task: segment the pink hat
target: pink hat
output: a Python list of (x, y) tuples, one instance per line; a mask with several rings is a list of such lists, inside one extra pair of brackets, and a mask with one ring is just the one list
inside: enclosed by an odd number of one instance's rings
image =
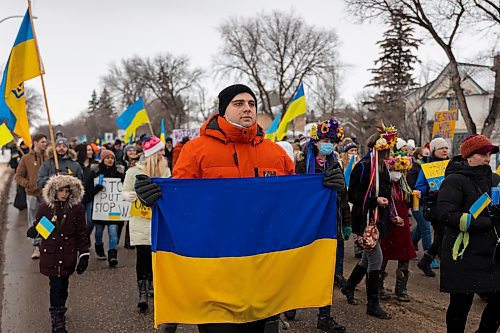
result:
[(143, 137), (141, 136), (143, 150), (144, 152), (144, 156), (147, 157), (154, 155), (154, 154), (163, 149), (164, 149), (164, 145), (162, 141), (157, 137), (153, 135), (154, 136), (148, 137)]
[(111, 156), (115, 157), (115, 155), (113, 151), (105, 149), (103, 149), (100, 154), (101, 161), (102, 159), (103, 161), (106, 157)]

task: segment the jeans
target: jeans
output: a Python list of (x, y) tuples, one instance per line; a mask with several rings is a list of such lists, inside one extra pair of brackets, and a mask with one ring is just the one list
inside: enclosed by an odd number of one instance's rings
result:
[(85, 204), (86, 224), (86, 234), (89, 238), (94, 228), (94, 224), (92, 220), (93, 202), (91, 201)]
[[(118, 243), (118, 231), (119, 225), (117, 224), (110, 224), (106, 226), (108, 227), (109, 246), (109, 250), (113, 250), (117, 249)], [(106, 225), (100, 224), (95, 224), (95, 244), (98, 245), (102, 245), (103, 243), (103, 234), (105, 226)]]
[[(36, 219), (36, 215), (39, 203), (40, 203), (37, 197), (31, 195), (27, 195), (26, 197), (27, 209), (27, 215), (28, 227), (32, 227)], [(42, 239), (40, 237), (32, 239), (32, 242), (33, 246), (39, 246), (41, 240)]]
[(66, 301), (68, 297), (69, 276), (64, 276), (62, 277), (49, 277), (50, 293), (50, 307), (65, 307)]
[(412, 211), (413, 216), (417, 224), (412, 233), (412, 240), (414, 245), (417, 245), (420, 240), (422, 240), (423, 251), (427, 251), (431, 247), (432, 241), (432, 235), (431, 226), (430, 222), (425, 220), (423, 216), (423, 206), (419, 206), (419, 211)]

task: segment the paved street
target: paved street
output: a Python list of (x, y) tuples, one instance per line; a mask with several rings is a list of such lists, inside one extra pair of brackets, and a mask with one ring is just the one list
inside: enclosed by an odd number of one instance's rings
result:
[[(70, 293), (68, 305), (67, 322), (68, 331), (72, 333), (109, 332), (152, 332), (152, 310), (145, 314), (139, 314), (136, 307), (137, 295), (135, 281), (135, 252), (121, 247), (119, 251), (119, 266), (111, 270), (105, 261), (97, 261), (92, 250), (90, 268), (82, 275), (73, 275), (70, 280)], [(25, 212), (20, 212), (11, 205), (15, 195), (15, 182), (11, 183), (6, 214), (1, 215), (1, 230), (2, 240), (1, 261), (3, 272), (2, 289), (1, 332), (50, 332), (48, 289), (48, 279), (38, 272), (38, 261), (30, 259), (32, 249), (30, 241), (25, 237), (26, 227), (26, 219)], [(348, 332), (376, 332), (385, 333), (422, 332), (444, 332), (444, 317), (448, 296), (438, 292), (438, 279), (425, 278), (416, 268), (415, 262), (411, 262), (413, 274), (410, 279), (409, 291), (413, 301), (402, 305), (395, 300), (390, 300), (382, 304), (395, 316), (392, 320), (382, 321), (365, 316), (365, 305), (349, 306), (339, 291), (335, 290), (334, 315), (337, 320), (346, 326)], [(316, 319), (316, 309), (300, 310), (296, 321), (291, 323), (290, 332), (320, 332), (315, 329)], [(474, 332), (484, 305), (480, 300), (476, 299), (469, 318), (468, 332)], [(355, 263), (352, 250), (352, 242), (347, 249), (346, 276)], [(6, 185), (8, 178), (8, 172), (3, 164), (0, 167), (0, 186)], [(181, 325), (177, 332), (198, 332), (194, 326)], [(357, 295), (364, 301), (364, 287), (363, 282)], [(391, 275), (388, 286), (393, 289), (394, 280)], [(393, 262), (389, 269), (392, 274), (395, 267)]]

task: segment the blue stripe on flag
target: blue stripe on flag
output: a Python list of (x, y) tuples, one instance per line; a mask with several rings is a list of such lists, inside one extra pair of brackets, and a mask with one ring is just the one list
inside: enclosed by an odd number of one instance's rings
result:
[(118, 126), (122, 129), (127, 129), (133, 121), (137, 113), (144, 109), (144, 105), (142, 97), (136, 101), (136, 102), (131, 105), (124, 111), (122, 113), (115, 121)]

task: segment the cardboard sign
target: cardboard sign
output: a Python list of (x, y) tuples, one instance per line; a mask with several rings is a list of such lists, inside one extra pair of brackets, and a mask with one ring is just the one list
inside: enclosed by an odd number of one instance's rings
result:
[(146, 206), (138, 199), (136, 201), (131, 204), (130, 215), (130, 216), (139, 217), (150, 219), (152, 218), (152, 210), (151, 208)]
[(173, 145), (174, 145), (178, 142), (183, 141), (181, 140), (185, 137), (189, 137), (190, 139), (191, 140), (200, 136), (200, 130), (201, 129), (197, 128), (195, 129), (174, 129), (172, 132)]
[[(120, 178), (103, 178), (102, 181), (103, 190), (98, 193), (94, 196), (92, 218), (93, 220), (108, 221), (124, 221), (129, 219), (130, 203), (124, 200), (121, 194), (123, 184)], [(99, 184), (99, 177), (94, 178), (94, 184)]]
[(432, 137), (436, 137), (438, 136), (446, 139), (448, 138), (450, 139), (454, 137), (455, 131), (456, 122), (458, 119), (458, 110), (451, 110), (447, 111), (436, 112), (434, 121)]
[(430, 190), (434, 191), (438, 191), (444, 178), (446, 168), (450, 160), (445, 160), (447, 161), (442, 161), (430, 163), (422, 164), (422, 170), (429, 184)]

